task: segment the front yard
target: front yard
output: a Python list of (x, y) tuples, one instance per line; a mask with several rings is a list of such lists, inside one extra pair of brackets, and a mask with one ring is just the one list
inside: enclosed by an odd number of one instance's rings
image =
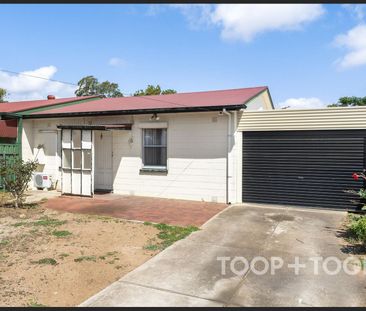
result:
[(30, 208), (15, 209), (7, 207), (0, 207), (0, 306), (75, 306), (104, 288), (141, 264), (178, 239), (197, 229), (154, 225), (147, 223), (132, 222), (110, 217), (75, 214), (50, 210), (35, 205)]

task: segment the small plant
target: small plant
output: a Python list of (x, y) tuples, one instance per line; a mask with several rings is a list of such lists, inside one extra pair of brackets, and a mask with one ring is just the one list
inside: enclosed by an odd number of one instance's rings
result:
[(45, 258), (41, 259), (37, 261), (32, 261), (31, 263), (35, 264), (50, 265), (56, 265), (57, 263), (57, 261), (55, 259), (51, 258)]
[(9, 244), (10, 242), (10, 240), (5, 239), (0, 241), (0, 246), (4, 246)]
[(37, 161), (29, 161), (25, 162), (21, 159), (17, 159), (13, 161), (7, 161), (4, 159), (0, 159), (0, 176), (4, 184), (6, 190), (13, 196), (14, 200), (14, 204), (15, 208), (22, 206), (25, 200), (25, 191), (27, 190), (28, 184), (31, 179), (33, 173), (37, 167), (38, 163)]
[[(346, 192), (359, 195), (360, 201), (363, 205), (361, 208), (361, 210), (366, 210), (366, 203), (365, 205), (366, 199), (366, 189), (362, 188), (358, 191), (350, 190), (346, 191)], [(359, 173), (355, 173), (355, 171), (352, 175), (352, 177), (355, 181), (359, 181), (360, 178), (366, 181), (366, 177), (365, 172)]]
[(147, 250), (154, 251), (159, 249), (159, 245), (155, 244), (150, 244), (143, 247), (143, 248)]
[(94, 261), (94, 262), (96, 261), (96, 257), (94, 256), (82, 256), (80, 257), (79, 257), (73, 260), (76, 262), (89, 261)]
[(36, 302), (30, 302), (28, 305), (28, 307), (48, 307), (46, 305), (40, 304)]
[(160, 249), (164, 249), (171, 245), (177, 241), (185, 238), (193, 232), (198, 231), (199, 228), (192, 226), (183, 227), (177, 226), (171, 226), (163, 223), (157, 224), (153, 224), (149, 222), (143, 223), (146, 225), (152, 226), (156, 228), (160, 231), (157, 236), (162, 242), (155, 244), (150, 244), (144, 247), (146, 249), (153, 250)]
[(57, 237), (66, 237), (72, 235), (72, 233), (68, 231), (64, 230), (66, 231), (53, 231), (52, 234), (53, 235)]
[(359, 242), (362, 242), (365, 246), (366, 244), (366, 217), (362, 216), (358, 217), (354, 217), (349, 227), (349, 231), (354, 238)]

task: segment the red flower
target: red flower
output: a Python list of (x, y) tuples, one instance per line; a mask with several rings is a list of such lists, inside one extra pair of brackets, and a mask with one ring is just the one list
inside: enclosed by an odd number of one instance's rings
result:
[(355, 181), (357, 181), (359, 179), (359, 175), (357, 173), (353, 173), (352, 176)]

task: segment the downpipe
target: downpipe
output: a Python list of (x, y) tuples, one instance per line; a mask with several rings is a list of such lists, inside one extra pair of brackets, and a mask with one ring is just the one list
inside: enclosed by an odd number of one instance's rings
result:
[(232, 116), (230, 112), (229, 112), (224, 108), (223, 107), (222, 113), (228, 116), (227, 127), (227, 142), (226, 161), (226, 203), (229, 204), (230, 204), (229, 199), (229, 157), (231, 141), (230, 142), (232, 134), (231, 131)]

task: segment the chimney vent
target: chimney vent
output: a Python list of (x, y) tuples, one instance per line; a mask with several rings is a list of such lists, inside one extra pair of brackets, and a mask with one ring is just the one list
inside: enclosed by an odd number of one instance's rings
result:
[(47, 98), (49, 100), (51, 100), (56, 99), (55, 95), (48, 95)]

